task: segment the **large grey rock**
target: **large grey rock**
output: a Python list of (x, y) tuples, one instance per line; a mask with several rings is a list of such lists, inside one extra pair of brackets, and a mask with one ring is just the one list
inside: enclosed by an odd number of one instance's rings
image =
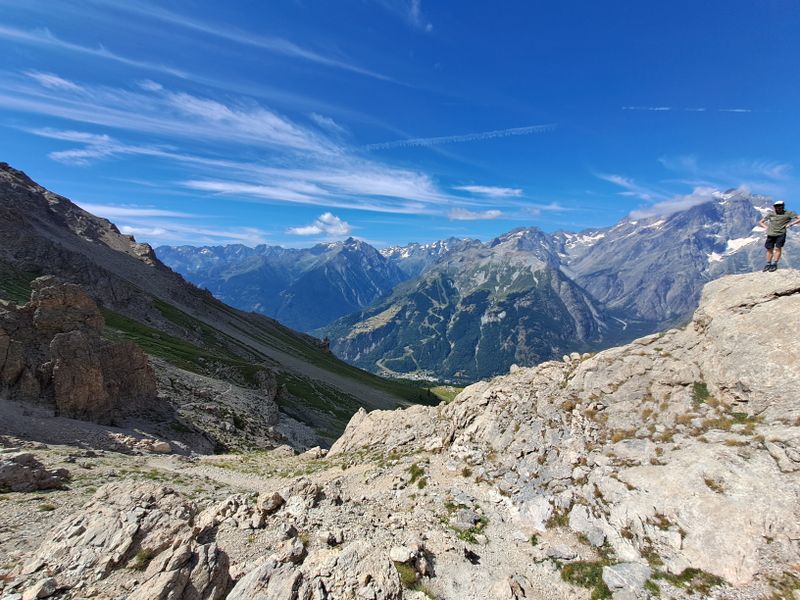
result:
[[(60, 584), (78, 592), (109, 578), (116, 572), (125, 568), (141, 571), (138, 588), (127, 597), (137, 600), (215, 600), (223, 598), (230, 588), (227, 556), (213, 543), (204, 543), (198, 540), (205, 531), (194, 527), (195, 507), (171, 490), (153, 483), (129, 482), (107, 484), (99, 490), (81, 512), (64, 520), (23, 566), (21, 575), (33, 578), (45, 572), (57, 577)], [(112, 578), (113, 583), (104, 590), (111, 598), (124, 592), (113, 588), (120, 583), (119, 578)]]
[(30, 453), (19, 452), (10, 454), (0, 454), (0, 491), (25, 492), (61, 488), (70, 480), (69, 472), (65, 469), (49, 470)]
[(619, 563), (614, 565), (603, 567), (602, 576), (604, 582), (612, 592), (628, 591), (637, 594), (642, 592), (645, 584), (652, 574), (652, 569), (645, 564), (639, 563)]

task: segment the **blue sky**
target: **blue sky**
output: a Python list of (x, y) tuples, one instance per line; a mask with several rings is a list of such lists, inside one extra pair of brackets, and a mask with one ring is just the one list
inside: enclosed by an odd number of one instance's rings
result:
[(301, 246), (352, 235), (380, 245), (468, 236), (486, 239), (518, 226), (573, 230), (611, 224), (624, 216), (660, 214), (704, 200), (713, 188), (744, 187), (800, 204), (798, 176), (800, 12), (793, 0), (629, 1), (500, 2), (409, 0), (290, 0), (209, 2), (182, 0), (163, 2), (100, 0), (0, 0), (0, 158), (151, 244), (262, 243)]

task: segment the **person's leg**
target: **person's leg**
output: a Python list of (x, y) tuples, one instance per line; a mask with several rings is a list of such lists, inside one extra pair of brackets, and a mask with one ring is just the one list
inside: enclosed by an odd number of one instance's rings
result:
[(774, 261), (772, 261), (776, 264), (780, 261), (782, 254), (782, 247), (776, 247), (774, 253)]
[(762, 271), (768, 271), (772, 269), (773, 250), (775, 246), (775, 240), (772, 236), (767, 236), (765, 247), (767, 251), (767, 263)]

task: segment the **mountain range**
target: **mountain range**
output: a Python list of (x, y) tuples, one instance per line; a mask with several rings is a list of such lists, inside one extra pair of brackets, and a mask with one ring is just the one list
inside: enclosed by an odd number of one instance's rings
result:
[[(504, 372), (513, 364), (530, 365), (571, 352), (592, 351), (685, 322), (696, 307), (703, 284), (722, 275), (757, 270), (762, 264), (761, 232), (755, 224), (769, 208), (770, 198), (737, 190), (717, 191), (705, 200), (667, 215), (625, 218), (611, 227), (549, 234), (535, 228), (519, 228), (488, 242), (453, 238), (426, 244), (415, 243), (380, 250), (354, 239), (297, 250), (261, 246), (251, 249), (243, 246), (158, 248), (157, 253), (167, 264), (232, 305), (284, 319), (298, 329), (330, 338), (332, 351), (350, 363), (383, 375), (466, 382)], [(784, 260), (784, 267), (793, 265), (790, 253)]]
[[(0, 163), (0, 298), (22, 304), (30, 298), (33, 280), (47, 274), (69, 284), (78, 284), (101, 309), (103, 325), (97, 326), (106, 338), (131, 340), (147, 351), (160, 382), (159, 396), (169, 404), (180, 395), (184, 406), (199, 407), (208, 397), (223, 403), (238, 396), (247, 399), (248, 413), (255, 419), (274, 410), (276, 401), (283, 416), (309, 426), (325, 440), (332, 440), (344, 427), (351, 415), (360, 408), (390, 408), (429, 398), (425, 390), (379, 378), (346, 364), (331, 354), (320, 340), (297, 332), (261, 314), (234, 309), (188, 282), (158, 259), (151, 247), (121, 233), (113, 223), (85, 211), (66, 198), (49, 191), (6, 163)], [(227, 418), (246, 429), (246, 414), (234, 406), (223, 411)], [(218, 418), (204, 420), (210, 427), (220, 423)], [(16, 327), (13, 309), (9, 327)], [(39, 368), (29, 364), (30, 373)]]

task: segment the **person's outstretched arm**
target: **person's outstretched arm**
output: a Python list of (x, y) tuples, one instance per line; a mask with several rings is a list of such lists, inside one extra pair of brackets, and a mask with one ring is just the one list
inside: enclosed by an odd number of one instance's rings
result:
[[(758, 222), (758, 226), (759, 226), (766, 229), (767, 227), (766, 220), (765, 222), (765, 217), (762, 217), (760, 221)], [(800, 220), (800, 217), (799, 218)]]

